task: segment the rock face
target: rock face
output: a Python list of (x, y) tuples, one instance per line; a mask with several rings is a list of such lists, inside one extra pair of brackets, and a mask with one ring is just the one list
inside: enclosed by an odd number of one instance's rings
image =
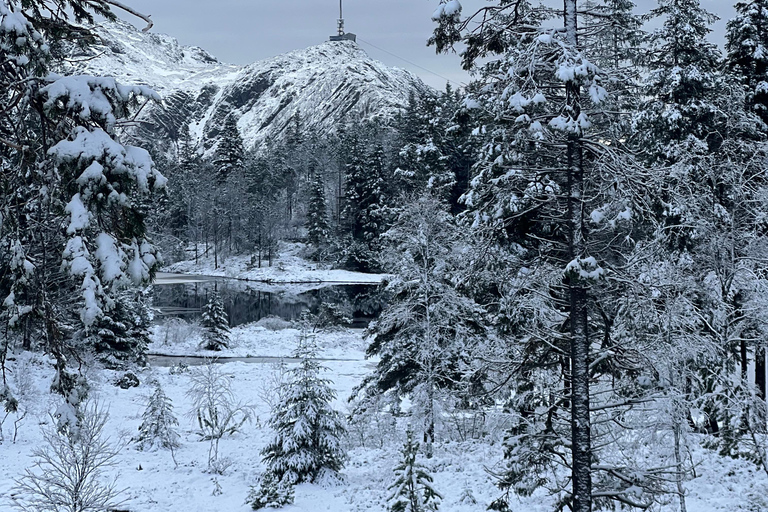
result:
[(246, 146), (259, 146), (269, 138), (281, 139), (295, 116), (299, 114), (303, 128), (309, 132), (328, 133), (341, 123), (392, 115), (406, 104), (410, 93), (429, 89), (418, 78), (404, 70), (388, 67), (368, 57), (364, 50), (352, 41), (325, 42), (319, 45), (281, 55), (245, 66), (223, 64), (200, 48), (183, 46), (170, 36), (142, 33), (126, 22), (102, 23), (95, 29), (101, 41), (85, 50), (71, 50), (73, 61), (65, 72), (113, 76), (122, 83), (147, 85), (154, 88), (165, 98), (163, 107), (151, 106), (142, 114), (141, 136), (176, 140), (184, 124), (189, 126), (191, 135), (208, 150), (212, 148), (227, 116), (234, 115)]

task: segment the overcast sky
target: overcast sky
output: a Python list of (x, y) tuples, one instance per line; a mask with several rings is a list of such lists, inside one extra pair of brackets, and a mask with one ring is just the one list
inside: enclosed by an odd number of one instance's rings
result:
[[(246, 64), (289, 51), (321, 43), (335, 32), (339, 0), (198, 0), (123, 0), (138, 11), (151, 15), (154, 22), (153, 32), (166, 33), (176, 38), (183, 44), (200, 46), (224, 62), (236, 64)], [(435, 55), (434, 48), (425, 46), (433, 27), (431, 16), (440, 0), (343, 0), (347, 31), (358, 34), (358, 42), (372, 57), (389, 65), (408, 69), (434, 87), (443, 88), (447, 78), (457, 82), (467, 82), (468, 76), (460, 69), (460, 58), (456, 55)], [(722, 44), (726, 20), (733, 15), (733, 0), (701, 0), (703, 6), (721, 17), (712, 36), (713, 41)], [(486, 3), (482, 0), (460, 0), (466, 12)], [(639, 12), (645, 12), (655, 5), (655, 0), (636, 0)], [(121, 15), (125, 19), (143, 28), (141, 20)], [(442, 76), (435, 76), (418, 66)]]

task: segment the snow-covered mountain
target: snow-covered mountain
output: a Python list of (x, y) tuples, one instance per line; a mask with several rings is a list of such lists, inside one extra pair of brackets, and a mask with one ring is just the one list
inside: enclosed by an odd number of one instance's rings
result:
[(327, 133), (343, 122), (391, 115), (405, 105), (411, 91), (428, 89), (422, 81), (405, 70), (388, 67), (372, 59), (354, 41), (328, 42), (244, 66), (223, 64), (200, 48), (183, 46), (170, 36), (142, 32), (124, 22), (102, 23), (95, 29), (102, 42), (73, 52), (68, 72), (113, 76), (122, 83), (148, 85), (158, 91), (165, 100), (163, 107), (150, 107), (142, 119), (153, 121), (152, 136), (176, 137), (184, 124), (189, 125), (191, 135), (210, 149), (229, 114), (236, 116), (241, 134), (247, 145), (258, 145), (271, 137), (281, 138), (297, 112), (306, 131)]

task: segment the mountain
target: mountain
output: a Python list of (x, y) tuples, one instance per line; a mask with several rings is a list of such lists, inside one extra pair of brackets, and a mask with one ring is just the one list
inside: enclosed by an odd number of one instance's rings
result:
[(164, 106), (151, 106), (141, 116), (144, 137), (176, 139), (183, 125), (188, 125), (192, 136), (208, 150), (213, 146), (226, 117), (231, 114), (238, 118), (238, 127), (247, 146), (258, 146), (270, 138), (282, 138), (295, 115), (299, 114), (303, 128), (309, 132), (328, 133), (342, 122), (354, 122), (379, 116), (389, 117), (405, 105), (411, 92), (429, 90), (421, 80), (405, 70), (389, 67), (368, 57), (364, 50), (352, 41), (328, 42), (244, 66), (226, 65), (200, 48), (181, 45), (171, 36), (141, 32), (126, 22), (109, 22), (98, 25), (95, 30), (101, 41), (84, 49), (71, 49), (67, 72), (113, 76), (122, 83), (148, 85), (158, 91), (164, 98)]

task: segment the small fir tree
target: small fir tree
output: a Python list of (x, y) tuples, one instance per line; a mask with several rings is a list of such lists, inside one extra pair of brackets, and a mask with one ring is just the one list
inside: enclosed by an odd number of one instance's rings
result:
[(264, 508), (280, 508), (287, 504), (292, 504), (294, 500), (294, 490), (293, 486), (280, 481), (273, 472), (268, 471), (259, 479), (258, 486), (251, 487), (249, 495), (246, 501), (255, 511)]
[(433, 479), (427, 472), (425, 467), (416, 461), (419, 445), (413, 438), (413, 432), (409, 429), (407, 433), (407, 439), (401, 452), (403, 457), (399, 465), (394, 470), (397, 480), (388, 488), (395, 491), (389, 499), (391, 503), (388, 510), (392, 512), (417, 512), (436, 511), (442, 497), (432, 486)]
[(229, 347), (229, 323), (222, 299), (218, 292), (213, 292), (203, 309), (202, 316), (202, 322), (206, 330), (204, 338), (203, 347), (207, 350), (219, 351)]
[(264, 462), (277, 479), (289, 485), (315, 481), (321, 474), (336, 474), (343, 468), (345, 457), (341, 444), (341, 439), (347, 431), (339, 413), (331, 408), (330, 404), (336, 395), (331, 386), (332, 382), (319, 376), (320, 372), (326, 369), (316, 360), (316, 348), (313, 337), (305, 332), (301, 335), (294, 357), (300, 360), (299, 366), (289, 371), (290, 378), (281, 388), (282, 401), (274, 411), (269, 423), (277, 434), (262, 452)]
[(164, 392), (160, 385), (157, 381), (154, 386), (154, 392), (149, 398), (146, 408), (142, 416), (142, 422), (138, 429), (139, 433), (135, 439), (140, 449), (158, 447), (171, 450), (173, 457), (173, 450), (181, 445), (176, 427), (180, 424), (173, 412), (173, 406), (171, 401)]

